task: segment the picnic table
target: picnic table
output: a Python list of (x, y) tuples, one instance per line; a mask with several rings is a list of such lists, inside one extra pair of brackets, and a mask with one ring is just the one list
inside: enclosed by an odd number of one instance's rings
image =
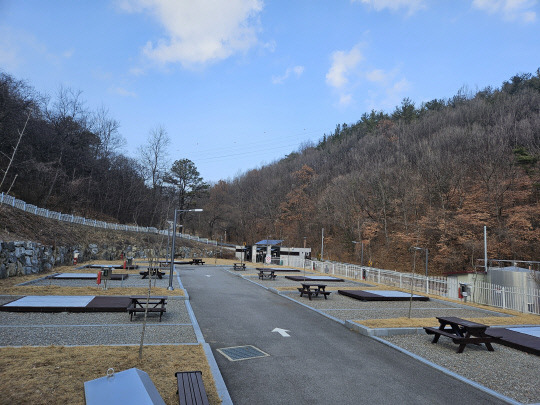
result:
[(167, 297), (163, 296), (150, 296), (148, 300), (148, 307), (146, 310), (147, 296), (131, 296), (131, 303), (128, 307), (127, 310), (130, 315), (130, 320), (133, 320), (133, 315), (139, 313), (144, 313), (147, 309), (148, 313), (159, 313), (159, 320), (161, 323), (161, 319), (164, 312), (166, 312), (166, 308), (165, 308)]
[(246, 268), (246, 267), (245, 263), (234, 263), (233, 266), (234, 270), (245, 270)]
[(145, 279), (150, 276), (152, 278), (158, 277), (159, 279), (163, 279), (162, 278), (165, 273), (160, 271), (158, 268), (149, 268), (145, 271), (140, 271), (140, 275), (142, 276), (142, 279)]
[[(457, 351), (457, 353), (461, 353), (464, 351), (466, 344), (479, 344), (484, 343), (489, 351), (494, 351), (491, 342), (497, 341), (496, 337), (489, 336), (485, 333), (488, 326), (456, 317), (436, 317), (440, 324), (439, 328), (429, 327), (423, 327), (427, 334), (433, 334), (435, 335), (431, 343), (437, 343), (441, 335), (452, 339), (454, 343), (459, 344)], [(451, 328), (446, 328), (447, 325)]]
[(192, 264), (199, 265), (204, 265), (205, 263), (202, 259), (194, 258), (192, 260)]
[(276, 277), (274, 269), (268, 269), (258, 268), (259, 272), (259, 279), (263, 279), (267, 278), (273, 280), (275, 280)]
[(312, 296), (318, 297), (320, 295), (318, 294), (323, 295), (326, 300), (327, 296), (332, 292), (327, 292), (325, 291), (326, 285), (324, 284), (312, 283), (301, 283), (302, 287), (298, 288), (301, 298), (305, 293), (311, 301)]

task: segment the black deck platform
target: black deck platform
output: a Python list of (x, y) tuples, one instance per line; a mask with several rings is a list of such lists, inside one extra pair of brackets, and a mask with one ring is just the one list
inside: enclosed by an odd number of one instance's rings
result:
[(256, 270), (272, 270), (275, 272), (300, 272), (302, 271), (298, 269), (286, 268), (277, 268), (261, 267), (257, 267)]
[[(411, 299), (410, 294), (397, 291), (370, 290), (369, 292), (364, 290), (338, 290), (339, 294), (363, 301), (407, 301)], [(429, 301), (429, 297), (422, 296), (418, 295), (413, 295), (413, 301)], [(392, 294), (388, 294), (390, 291)]]
[(285, 278), (295, 281), (302, 282), (306, 281), (309, 282), (342, 282), (345, 280), (329, 276), (285, 276)]
[[(26, 297), (20, 298), (0, 306), (0, 311), (15, 312), (127, 312), (128, 307), (132, 301), (130, 297), (120, 296), (97, 296), (93, 297), (89, 296), (90, 301), (88, 303), (79, 305), (68, 305), (64, 302), (66, 297), (62, 296), (57, 296), (58, 300), (53, 303), (49, 301), (40, 305), (38, 299), (35, 305), (17, 305), (18, 300), (21, 304)], [(38, 297), (30, 297), (32, 298), (40, 298)]]
[[(522, 333), (505, 328), (489, 327), (485, 333), (489, 336), (501, 338), (495, 342), (521, 351), (540, 356), (540, 338), (523, 333)], [(526, 330), (526, 326), (522, 329)]]

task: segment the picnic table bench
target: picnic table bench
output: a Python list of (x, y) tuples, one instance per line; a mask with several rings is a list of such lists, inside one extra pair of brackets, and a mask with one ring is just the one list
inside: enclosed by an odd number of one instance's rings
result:
[(131, 303), (128, 307), (127, 310), (130, 315), (130, 320), (133, 320), (133, 315), (139, 313), (144, 313), (147, 309), (148, 313), (159, 313), (159, 321), (161, 322), (162, 315), (166, 312), (166, 308), (165, 308), (167, 297), (163, 296), (150, 296), (148, 300), (148, 308), (146, 308), (147, 296), (131, 296)]
[[(497, 340), (497, 338), (484, 334), (488, 326), (456, 317), (436, 317), (440, 324), (439, 328), (429, 327), (423, 327), (427, 334), (433, 334), (434, 336), (432, 343), (437, 343), (440, 336), (451, 338), (454, 343), (459, 344), (457, 351), (457, 353), (462, 353), (464, 350), (467, 344), (479, 344), (484, 343), (489, 351), (494, 351), (491, 343)], [(451, 328), (446, 328), (447, 324)]]
[(245, 270), (246, 268), (246, 267), (245, 263), (234, 263), (233, 266), (234, 270)]
[(209, 405), (209, 401), (207, 396), (202, 378), (202, 371), (190, 371), (188, 372), (176, 372), (175, 375), (177, 379), (178, 389), (177, 391), (180, 405), (189, 405), (194, 404)]
[(311, 301), (312, 296), (318, 297), (320, 295), (324, 296), (325, 300), (327, 297), (332, 292), (327, 292), (325, 291), (326, 285), (324, 284), (310, 283), (301, 283), (302, 287), (298, 288), (301, 298), (305, 293)]
[(275, 274), (275, 270), (271, 269), (266, 269), (258, 268), (259, 272), (259, 279), (262, 279), (260, 280), (267, 278), (271, 280), (275, 280), (276, 276)]
[(165, 273), (159, 270), (159, 268), (149, 268), (145, 271), (140, 271), (140, 275), (142, 276), (142, 279), (145, 279), (150, 276), (152, 278), (158, 277), (159, 279), (163, 279), (162, 278)]
[(191, 262), (191, 264), (200, 265), (204, 265), (205, 263), (202, 259), (194, 258), (193, 258)]

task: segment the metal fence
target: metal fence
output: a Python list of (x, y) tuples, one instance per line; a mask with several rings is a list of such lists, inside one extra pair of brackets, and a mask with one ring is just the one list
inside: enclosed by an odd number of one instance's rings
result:
[(161, 233), (156, 227), (144, 227), (129, 225), (125, 225), (114, 223), (109, 223), (102, 221), (98, 221), (94, 219), (89, 219), (70, 214), (66, 214), (37, 207), (15, 198), (4, 193), (0, 193), (0, 204), (8, 205), (33, 214), (52, 219), (67, 222), (83, 225), (108, 229), (148, 233)]
[[(430, 294), (453, 299), (460, 299), (459, 295), (460, 285), (457, 278), (437, 277), (427, 277), (417, 274), (399, 272), (343, 263), (306, 260), (305, 266), (321, 273), (344, 276), (349, 278), (368, 281), (422, 293)], [(478, 281), (468, 286), (469, 290), (463, 300), (470, 302), (506, 309), (514, 310), (519, 312), (540, 315), (540, 290), (533, 288), (505, 287), (490, 283)]]
[[(65, 214), (38, 207), (27, 203), (4, 193), (0, 193), (0, 204), (5, 204), (32, 214), (55, 220), (78, 224), (88, 226), (114, 230), (168, 235), (168, 230), (159, 230), (154, 227), (145, 227), (130, 225), (125, 225), (95, 220), (69, 214)], [(183, 238), (211, 245), (218, 245), (219, 242), (183, 233), (176, 236)]]

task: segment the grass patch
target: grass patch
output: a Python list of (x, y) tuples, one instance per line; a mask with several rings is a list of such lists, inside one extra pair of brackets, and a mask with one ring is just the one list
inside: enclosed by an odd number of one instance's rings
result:
[(94, 346), (72, 347), (55, 346), (41, 347), (0, 348), (0, 370), (2, 377), (0, 381), (0, 404), (42, 403), (61, 404), (85, 404), (84, 382), (105, 376), (108, 368), (114, 368), (116, 373), (134, 367), (138, 368), (148, 373), (166, 404), (178, 404), (178, 399), (175, 372), (201, 370), (206, 390), (211, 404), (221, 403), (218, 396), (210, 369), (207, 362), (202, 346), (198, 345), (183, 346), (167, 345), (165, 346), (148, 346), (144, 348), (142, 362), (138, 358), (138, 346)]
[[(439, 321), (435, 318), (413, 318), (402, 317), (398, 318), (377, 319), (363, 320), (355, 320), (354, 322), (370, 328), (395, 328), (418, 327), (430, 326), (432, 327), (439, 326)], [(536, 325), (540, 325), (540, 317), (532, 314), (519, 314), (509, 317), (502, 317), (492, 316), (469, 318), (467, 320), (491, 326), (498, 325), (524, 325), (529, 324)]]

